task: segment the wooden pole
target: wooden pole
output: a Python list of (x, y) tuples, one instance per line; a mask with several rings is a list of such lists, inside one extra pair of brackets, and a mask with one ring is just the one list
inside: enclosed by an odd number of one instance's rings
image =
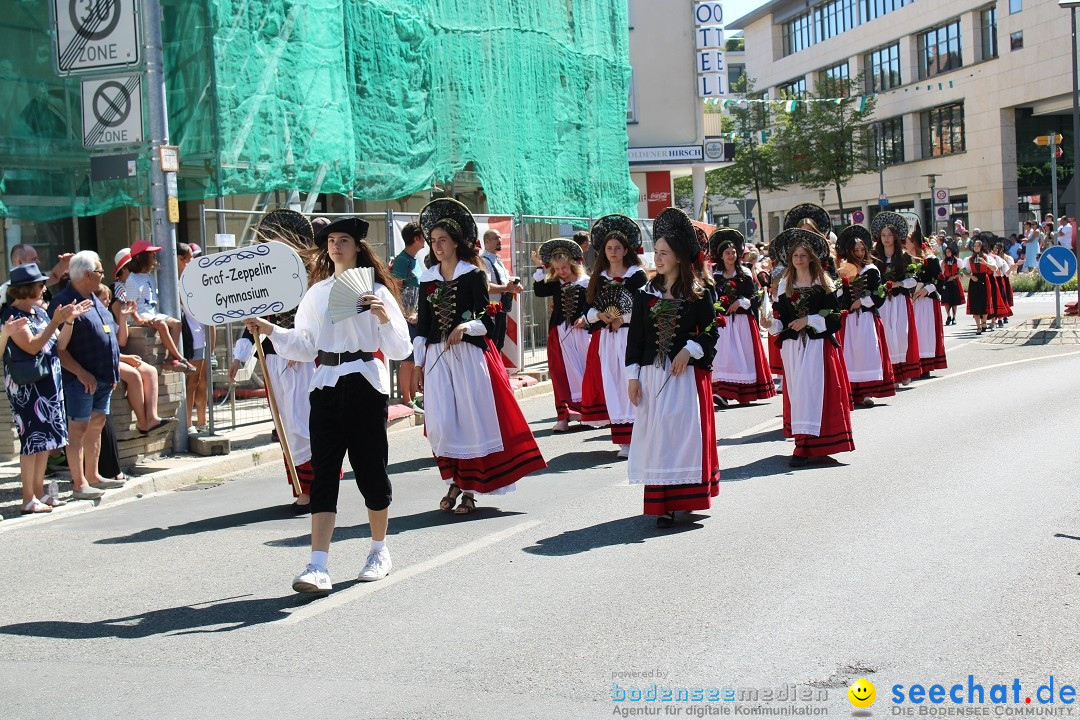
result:
[(284, 429), (277, 405), (268, 371), (266, 365), (264, 352), (262, 347), (260, 334), (257, 332), (252, 335), (265, 382), (265, 386), (272, 416), (284, 454), (289, 478), (297, 495), (303, 494), (293, 461), (287, 434)]

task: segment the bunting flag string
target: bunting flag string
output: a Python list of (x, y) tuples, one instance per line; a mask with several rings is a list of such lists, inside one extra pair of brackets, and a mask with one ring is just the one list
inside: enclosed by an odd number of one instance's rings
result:
[(748, 107), (752, 104), (764, 104), (772, 108), (777, 108), (788, 113), (794, 112), (801, 105), (806, 105), (812, 103), (831, 103), (839, 105), (848, 102), (857, 102), (859, 112), (865, 112), (869, 99), (878, 95), (887, 96), (901, 92), (905, 93), (916, 92), (932, 92), (955, 88), (955, 81), (949, 81), (901, 87), (884, 93), (875, 93), (850, 97), (824, 98), (807, 97), (803, 98), (779, 100), (769, 99), (719, 98), (705, 98), (705, 105), (719, 105), (725, 110), (735, 107)]

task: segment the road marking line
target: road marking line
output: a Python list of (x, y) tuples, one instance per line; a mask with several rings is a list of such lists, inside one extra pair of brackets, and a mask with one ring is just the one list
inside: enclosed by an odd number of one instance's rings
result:
[(1066, 353), (1012, 361), (984, 366), (961, 371), (938, 377), (928, 379), (919, 383), (918, 387), (923, 387), (934, 382), (951, 379), (973, 373), (982, 372), (986, 370), (1026, 363), (1073, 356), (1080, 355), (1080, 350)]
[(482, 537), (442, 554), (392, 573), (382, 580), (370, 583), (360, 583), (340, 592), (334, 592), (325, 598), (314, 601), (291, 612), (287, 617), (271, 624), (293, 625), (338, 607), (435, 568), (479, 551), (539, 525), (542, 521), (536, 520), (524, 522), (503, 530)]

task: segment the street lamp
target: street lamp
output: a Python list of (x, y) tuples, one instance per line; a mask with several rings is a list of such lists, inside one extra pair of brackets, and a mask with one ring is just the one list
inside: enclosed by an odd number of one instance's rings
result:
[(931, 231), (936, 232), (936, 203), (934, 190), (936, 185), (936, 178), (940, 174), (927, 174), (923, 176), (927, 178), (930, 191), (931, 211), (931, 220), (930, 227)]
[[(1073, 100), (1072, 115), (1074, 159), (1074, 174), (1073, 179), (1074, 195), (1073, 216), (1080, 214), (1080, 74), (1078, 74), (1077, 47), (1077, 27), (1076, 10), (1080, 5), (1080, 0), (1058, 0), (1059, 8), (1069, 8), (1071, 17), (1072, 61), (1072, 88)], [(1080, 307), (1080, 285), (1078, 285), (1078, 307)], [(1074, 249), (1080, 249), (1075, 237), (1074, 239)]]
[(875, 135), (875, 147), (879, 178), (879, 205), (883, 211), (886, 206), (885, 200), (886, 196), (884, 187), (883, 164), (884, 143), (883, 130), (883, 123), (879, 121), (873, 124)]

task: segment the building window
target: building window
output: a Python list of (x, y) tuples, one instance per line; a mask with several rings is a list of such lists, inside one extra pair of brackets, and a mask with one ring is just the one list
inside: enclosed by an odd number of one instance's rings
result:
[(899, 43), (897, 43), (868, 53), (865, 60), (867, 90), (874, 93), (881, 92), (897, 87), (902, 84), (900, 69)]
[(862, 18), (862, 22), (867, 22), (908, 5), (912, 4), (915, 0), (861, 0)]
[(921, 122), (923, 153), (924, 158), (934, 157), (962, 152), (965, 150), (964, 107), (962, 102), (943, 106), (921, 113)]
[(728, 85), (729, 91), (736, 86), (738, 81), (745, 75), (745, 65), (741, 64), (730, 64), (728, 67)]
[(896, 117), (873, 123), (870, 128), (868, 151), (868, 159), (870, 167), (878, 167), (878, 153), (881, 153), (881, 161), (884, 166), (892, 165), (904, 162), (904, 140), (903, 117)]
[(810, 47), (815, 42), (813, 25), (811, 13), (806, 13), (784, 24), (783, 41), (783, 55), (787, 56)]
[(818, 32), (817, 37), (820, 42), (852, 29), (858, 24), (856, 9), (856, 0), (831, 0), (814, 9), (814, 14)]
[(1010, 50), (1013, 51), (1023, 48), (1023, 31), (1018, 31), (1010, 34)]
[(627, 123), (632, 124), (637, 123), (636, 114), (636, 102), (634, 69), (632, 67), (631, 72), (631, 77), (629, 85), (629, 90), (627, 108)]
[(778, 87), (778, 92), (781, 99), (796, 99), (804, 97), (807, 93), (805, 76), (784, 85)]
[(962, 61), (960, 39), (960, 22), (958, 20), (946, 25), (932, 29), (919, 35), (918, 41), (919, 51), (920, 78), (924, 79), (936, 76), (962, 67)]
[(1009, 0), (1009, 8), (1010, 14), (1013, 14), (1022, 11), (1022, 0)]
[(821, 71), (821, 78), (827, 80), (845, 80), (849, 79), (849, 65), (846, 61), (838, 64)]
[(996, 6), (984, 10), (980, 13), (981, 37), (981, 60), (987, 60), (998, 57), (997, 23), (996, 10)]

